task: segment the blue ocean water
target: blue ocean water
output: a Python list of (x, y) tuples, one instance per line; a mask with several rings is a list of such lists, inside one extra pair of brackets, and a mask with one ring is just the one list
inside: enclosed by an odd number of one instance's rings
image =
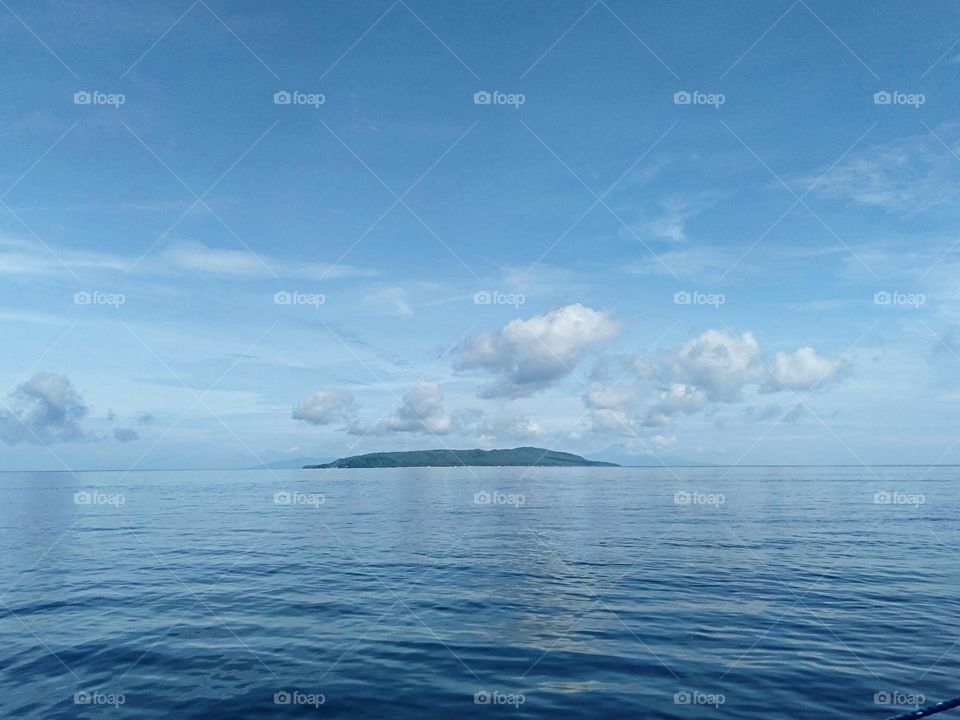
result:
[(726, 469), (538, 468), (86, 473), (7, 473), (0, 480), (0, 716), (31, 718), (118, 717), (661, 718), (884, 718), (912, 705), (960, 694), (960, 496), (956, 468), (746, 468)]

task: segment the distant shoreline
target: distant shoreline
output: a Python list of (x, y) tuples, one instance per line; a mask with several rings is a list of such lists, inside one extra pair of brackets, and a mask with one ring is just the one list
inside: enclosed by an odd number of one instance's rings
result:
[[(661, 469), (729, 469), (733, 468), (748, 469), (781, 468), (852, 468), (960, 468), (960, 464), (943, 464), (923, 463), (901, 464), (831, 464), (774, 464), (724, 465), (704, 464), (700, 465), (684, 464), (633, 465), (613, 464), (600, 467), (614, 467), (624, 469), (656, 470)], [(272, 468), (267, 465), (260, 466), (228, 467), (145, 468), (87, 468), (66, 470), (62, 468), (32, 469), (0, 469), (0, 474), (35, 473), (121, 473), (160, 472), (238, 472), (284, 470), (302, 470), (307, 468), (302, 467), (284, 468)], [(476, 467), (478, 466), (450, 466), (448, 467)], [(591, 466), (568, 466), (581, 468)], [(332, 469), (350, 469), (348, 468), (328, 468)], [(435, 466), (417, 466), (426, 468)], [(551, 466), (557, 468), (563, 466)]]

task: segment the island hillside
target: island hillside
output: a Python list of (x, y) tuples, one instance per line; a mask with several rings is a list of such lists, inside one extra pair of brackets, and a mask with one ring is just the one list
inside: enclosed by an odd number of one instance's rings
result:
[(341, 468), (445, 467), (472, 466), (532, 466), (555, 467), (599, 466), (616, 467), (615, 463), (588, 460), (575, 454), (532, 447), (521, 447), (512, 449), (483, 450), (479, 449), (459, 450), (440, 449), (416, 451), (379, 452), (341, 458), (329, 463), (313, 465), (306, 465), (304, 469)]

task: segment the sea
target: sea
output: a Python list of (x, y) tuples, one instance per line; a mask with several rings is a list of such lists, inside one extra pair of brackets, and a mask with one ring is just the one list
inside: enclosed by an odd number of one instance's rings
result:
[(550, 718), (759, 719), (884, 718), (960, 694), (960, 468), (936, 467), (479, 468), (0, 473), (0, 716), (15, 718)]

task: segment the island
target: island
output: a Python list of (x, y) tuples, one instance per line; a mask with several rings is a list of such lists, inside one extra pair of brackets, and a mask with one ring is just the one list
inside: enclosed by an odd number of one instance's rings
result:
[(379, 452), (341, 458), (326, 464), (305, 465), (303, 469), (350, 468), (448, 467), (477, 466), (526, 466), (549, 467), (619, 467), (614, 463), (589, 460), (575, 454), (532, 447), (485, 450), (479, 449), (460, 450), (440, 449), (416, 451)]

